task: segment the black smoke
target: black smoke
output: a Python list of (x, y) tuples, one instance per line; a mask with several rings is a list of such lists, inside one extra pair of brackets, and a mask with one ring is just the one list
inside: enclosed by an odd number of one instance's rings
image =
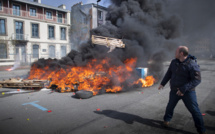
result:
[(215, 21), (215, 16), (214, 18), (215, 10), (215, 1), (213, 0), (168, 0), (167, 8), (166, 11), (169, 12), (176, 14), (181, 18), (182, 22), (182, 31), (183, 31), (180, 37), (174, 40), (179, 44), (185, 45), (189, 47), (190, 53), (194, 55), (198, 58), (215, 58), (215, 44), (214, 46), (215, 38), (215, 25), (214, 27)]
[(120, 62), (126, 58), (133, 57), (138, 57), (137, 66), (142, 67), (149, 67), (149, 71), (154, 75), (159, 78), (162, 74), (163, 67), (162, 62), (167, 59), (171, 56), (171, 59), (174, 55), (173, 54), (177, 44), (174, 40), (181, 36), (182, 25), (180, 17), (175, 14), (171, 14), (166, 12), (166, 7), (168, 2), (164, 0), (111, 0), (113, 4), (108, 8), (108, 13), (106, 19), (108, 24), (98, 27), (97, 29), (91, 30), (92, 34), (105, 36), (118, 38), (123, 39), (123, 41), (126, 45), (126, 49), (116, 49), (110, 54), (114, 55), (115, 59), (120, 59)]

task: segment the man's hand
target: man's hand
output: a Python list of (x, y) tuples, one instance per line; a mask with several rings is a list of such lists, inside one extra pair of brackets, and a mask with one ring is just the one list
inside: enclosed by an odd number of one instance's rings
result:
[(177, 88), (178, 90), (176, 94), (179, 96), (183, 96), (184, 94), (178, 89), (180, 88)]
[(159, 85), (158, 90), (163, 89), (163, 85)]

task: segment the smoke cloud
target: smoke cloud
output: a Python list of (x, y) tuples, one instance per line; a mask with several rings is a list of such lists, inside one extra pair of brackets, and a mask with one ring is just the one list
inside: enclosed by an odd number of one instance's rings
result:
[(123, 41), (126, 45), (126, 49), (119, 49), (115, 50), (110, 54), (115, 55), (116, 59), (124, 60), (124, 58), (134, 57), (138, 57), (137, 66), (144, 67), (149, 66), (149, 71), (158, 77), (162, 74), (162, 62), (168, 58), (168, 57), (172, 56), (178, 43), (173, 40), (181, 36), (182, 25), (181, 20), (178, 16), (174, 14), (170, 14), (165, 11), (167, 4), (165, 0), (161, 1), (155, 0), (112, 0), (112, 5), (108, 9), (107, 19), (107, 24), (97, 28), (91, 31), (93, 34), (123, 39)]
[(215, 44), (214, 46), (215, 38), (215, 26), (214, 28), (215, 19), (214, 15), (215, 11), (215, 1), (213, 0), (188, 0), (190, 1), (182, 0), (168, 0), (167, 8), (166, 12), (170, 12), (178, 15), (182, 21), (182, 30), (183, 32), (181, 37), (176, 39), (177, 43), (179, 44), (186, 45), (191, 49), (189, 49), (191, 54), (193, 54), (198, 58), (215, 58)]

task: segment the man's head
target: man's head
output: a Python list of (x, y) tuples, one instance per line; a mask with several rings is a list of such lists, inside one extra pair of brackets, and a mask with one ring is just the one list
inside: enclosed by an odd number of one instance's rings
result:
[(180, 59), (178, 60), (183, 61), (185, 58), (186, 60), (187, 55), (188, 57), (189, 52), (188, 47), (184, 46), (179, 46), (176, 50), (175, 54), (175, 58)]

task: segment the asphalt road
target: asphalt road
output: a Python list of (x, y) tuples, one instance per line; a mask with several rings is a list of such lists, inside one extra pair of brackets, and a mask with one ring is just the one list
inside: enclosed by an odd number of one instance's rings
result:
[[(195, 134), (197, 133), (195, 129), (191, 114), (186, 109), (182, 101), (179, 102), (175, 110), (174, 116), (171, 122), (171, 127), (168, 129), (161, 127), (162, 118), (167, 104), (169, 91), (169, 86), (167, 85), (163, 90), (159, 91), (157, 90), (158, 84), (156, 84), (148, 88), (137, 88), (126, 92), (116, 93), (109, 93), (98, 95), (88, 99), (79, 99), (75, 98), (73, 93), (63, 93), (53, 92), (47, 88), (39, 91), (29, 90), (22, 90), (2, 88), (0, 90), (0, 134), (102, 134), (149, 134)], [(200, 60), (199, 63), (201, 67), (202, 75), (202, 83), (196, 88), (198, 102), (201, 112), (205, 114), (203, 117), (204, 119), (208, 134), (215, 134), (215, 109), (214, 105), (215, 101), (215, 84), (214, 80), (215, 76), (215, 60)], [(14, 76), (25, 76), (29, 70), (25, 69), (26, 70), (15, 70), (10, 72), (0, 71), (0, 79), (7, 78)]]

